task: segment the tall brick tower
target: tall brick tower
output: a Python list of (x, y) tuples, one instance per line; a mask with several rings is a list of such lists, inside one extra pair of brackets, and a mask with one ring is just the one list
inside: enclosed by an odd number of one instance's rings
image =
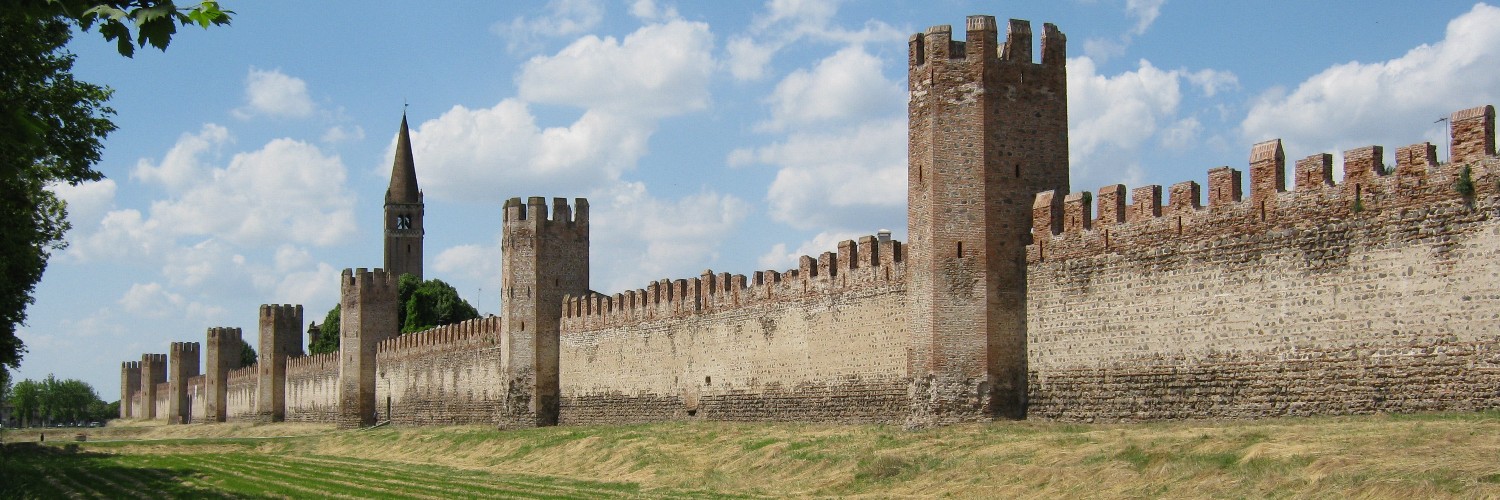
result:
[(170, 360), (168, 366), (169, 380), (168, 411), (167, 419), (169, 424), (185, 424), (190, 422), (192, 412), (188, 397), (190, 390), (188, 379), (200, 375), (200, 344), (196, 342), (172, 342), (170, 349)]
[(242, 347), (242, 332), (241, 328), (216, 327), (207, 329), (206, 339), (205, 368), (205, 390), (207, 399), (205, 403), (205, 420), (209, 422), (226, 422), (227, 416), (228, 372), (240, 367)]
[(140, 401), (140, 411), (136, 412), (137, 417), (148, 420), (157, 419), (156, 404), (158, 384), (167, 382), (167, 354), (142, 354), (140, 365), (140, 379), (141, 389), (138, 394)]
[(119, 406), (120, 418), (127, 419), (135, 417), (132, 401), (138, 396), (140, 388), (141, 372), (140, 362), (134, 361), (122, 362), (121, 387), (121, 396)]
[(397, 313), (398, 281), (396, 276), (381, 269), (368, 270), (361, 268), (344, 270), (341, 276), (341, 310), (339, 360), (339, 413), (336, 427), (345, 429), (369, 426), (375, 423), (376, 346), (380, 341), (398, 336)]
[(262, 305), (259, 310), (259, 349), (257, 362), (258, 398), (256, 409), (258, 422), (282, 422), (285, 417), (286, 361), (288, 356), (297, 357), (304, 355), (302, 349), (303, 309), (302, 305), (278, 304)]
[(1049, 23), (1043, 26), (1040, 64), (1034, 63), (1030, 22), (1011, 19), (1004, 45), (998, 44), (996, 22), (992, 16), (969, 16), (965, 41), (953, 41), (950, 26), (935, 26), (910, 38), (909, 67), (909, 221), (908, 294), (912, 409), (907, 424), (916, 426), (994, 418), (1024, 418), (1026, 409), (1026, 247), (1030, 238), (1030, 215), (1035, 192), (1054, 189), (1068, 190), (1068, 157), (1065, 36)]
[(501, 416), (502, 426), (544, 426), (557, 424), (559, 396), (559, 328), (564, 295), (580, 296), (588, 290), (589, 266), (588, 201), (577, 197), (574, 207), (569, 207), (565, 198), (554, 198), (551, 218), (544, 197), (530, 197), (524, 205), (519, 197), (505, 202), (502, 238), (502, 303), (505, 334), (502, 341), (502, 371), (507, 379), (505, 414)]
[(423, 277), (422, 264), (424, 231), (423, 226), (424, 205), (417, 181), (406, 116), (403, 113), (389, 187), (385, 199), (384, 233), (385, 237), (384, 256), (384, 270), (397, 278), (404, 274), (411, 274), (419, 278)]

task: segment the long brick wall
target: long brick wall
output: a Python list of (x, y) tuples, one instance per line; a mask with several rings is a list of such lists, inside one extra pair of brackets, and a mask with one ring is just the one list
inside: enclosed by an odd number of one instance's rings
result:
[(504, 377), (501, 372), (500, 319), (491, 316), (401, 336), (381, 342), (377, 350), (376, 410), (381, 420), (389, 419), (398, 425), (495, 424), (499, 417), (504, 397)]
[(904, 271), (897, 242), (876, 243), (869, 237), (860, 245), (845, 241), (838, 253), (826, 253), (819, 258), (804, 257), (800, 269), (784, 273), (762, 272), (751, 278), (706, 273), (701, 278), (664, 283), (613, 297), (596, 296), (569, 301), (561, 338), (561, 423), (570, 424), (691, 419), (868, 422), (899, 422), (906, 411), (907, 387), (904, 377), (908, 342), (904, 302)]
[(287, 359), (286, 369), (286, 420), (305, 422), (335, 422), (338, 412), (338, 353), (326, 353)]
[[(1037, 201), (1036, 243), (1029, 249), (1030, 417), (1072, 420), (1227, 418), (1484, 408), (1500, 405), (1500, 230), (1494, 215), (1500, 206), (1500, 163), (1493, 159), (1437, 164), (1429, 144), (1399, 150), (1397, 168), (1387, 173), (1378, 147), (1345, 152), (1345, 180), (1332, 185), (1327, 155), (1316, 155), (1298, 163), (1297, 188), (1287, 193), (1268, 189), (1243, 199), (1236, 170), (1211, 171), (1209, 206), (1200, 206), (1196, 185), (1176, 184), (1170, 204), (1157, 210), (1159, 187), (1137, 188), (1133, 202), (1124, 204), (1123, 187), (1101, 189), (1098, 219), (1089, 214), (1088, 196), (1070, 195), (1060, 205), (1045, 195)], [(1465, 198), (1454, 188), (1466, 164), (1477, 193)]]
[(255, 407), (258, 395), (257, 364), (230, 371), (227, 378), (226, 417), (227, 421), (255, 421), (257, 417)]

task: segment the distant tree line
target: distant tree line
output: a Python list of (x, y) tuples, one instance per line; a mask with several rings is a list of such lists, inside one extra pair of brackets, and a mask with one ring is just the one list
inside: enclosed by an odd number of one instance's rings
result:
[(119, 402), (105, 403), (90, 385), (80, 380), (72, 379), (60, 380), (50, 373), (46, 378), (40, 381), (28, 379), (17, 382), (12, 386), (7, 380), (0, 388), (0, 401), (10, 402), (14, 410), (13, 420), (6, 425), (40, 425), (63, 424), (108, 420), (119, 415)]
[[(420, 332), (434, 327), (461, 322), (479, 317), (477, 309), (459, 296), (458, 291), (447, 283), (437, 279), (421, 280), (412, 274), (404, 274), (399, 278), (398, 291), (398, 322), (401, 334)], [(309, 338), (308, 350), (310, 354), (337, 352), (339, 347), (339, 334), (341, 322), (341, 305), (336, 304), (326, 315), (323, 323), (319, 328), (320, 334), (315, 343)]]

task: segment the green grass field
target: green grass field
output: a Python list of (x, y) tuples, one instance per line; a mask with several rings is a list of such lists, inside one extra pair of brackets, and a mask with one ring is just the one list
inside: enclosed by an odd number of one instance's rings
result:
[(1245, 422), (1170, 422), (1143, 424), (1070, 424), (1039, 422), (1002, 422), (913, 431), (893, 427), (802, 424), (689, 423), (551, 428), (509, 431), (473, 427), (383, 428), (365, 431), (334, 431), (328, 426), (228, 424), (172, 426), (129, 422), (89, 431), (88, 442), (69, 442), (72, 433), (50, 435), (42, 446), (34, 432), (8, 432), (0, 474), (0, 497), (75, 498), (157, 497), (512, 498), (927, 497), (1075, 498), (1100, 497), (1346, 497), (1389, 498), (1500, 497), (1500, 412), (1280, 419)]

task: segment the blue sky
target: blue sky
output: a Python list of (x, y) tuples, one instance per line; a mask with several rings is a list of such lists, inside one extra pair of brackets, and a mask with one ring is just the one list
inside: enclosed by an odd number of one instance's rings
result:
[(705, 268), (735, 273), (793, 268), (796, 256), (834, 250), (837, 241), (889, 228), (905, 239), (905, 66), (907, 37), (939, 23), (961, 26), (966, 15), (983, 14), (1057, 24), (1069, 39), (1070, 156), (1073, 189), (1204, 180), (1208, 169), (1226, 164), (1244, 170), (1252, 143), (1283, 138), (1289, 160), (1372, 144), (1395, 147), (1428, 140), (1446, 157), (1446, 124), (1433, 122), (1457, 110), (1500, 100), (1500, 7), (1464, 2), (1197, 2), (1082, 0), (1025, 3), (772, 0), (764, 3), (564, 0), (548, 2), (452, 2), (437, 8), (405, 2), (225, 2), (236, 13), (232, 27), (183, 31), (165, 53), (145, 49), (126, 60), (94, 32), (74, 38), (78, 77), (113, 88), (118, 130), (107, 140), (100, 183), (55, 188), (70, 203), (70, 247), (54, 255), (21, 334), (29, 349), (18, 376), (85, 379), (108, 401), (117, 398), (119, 362), (166, 350), (172, 340), (202, 341), (208, 327), (242, 327), (252, 337), (261, 303), (301, 303), (315, 322), (336, 302), (339, 270), (381, 265), (380, 212), (404, 102), (409, 104), (417, 173), (426, 198), (426, 274), (453, 283), (482, 313), (498, 312), (500, 206), (513, 196), (586, 196), (592, 201), (592, 288), (609, 294), (659, 279), (697, 276)]

